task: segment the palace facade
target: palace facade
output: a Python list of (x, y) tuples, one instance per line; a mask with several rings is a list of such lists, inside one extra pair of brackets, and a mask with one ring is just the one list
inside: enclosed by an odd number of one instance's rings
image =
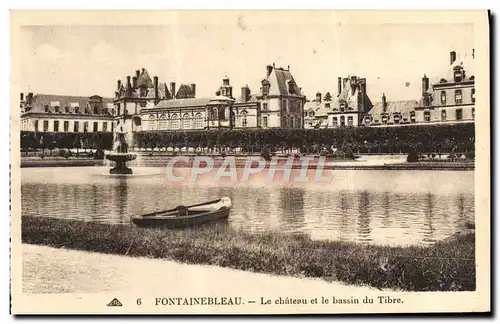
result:
[(316, 95), (316, 100), (306, 103), (305, 112), (306, 128), (324, 128), (347, 127), (357, 127), (363, 123), (363, 118), (373, 106), (371, 101), (367, 94), (367, 86), (366, 79), (352, 75), (347, 77), (338, 77), (337, 92), (337, 96), (333, 98), (328, 91), (323, 98), (319, 91)]
[[(214, 97), (196, 98), (193, 85), (189, 96), (167, 96), (157, 101), (155, 105), (146, 105), (140, 110), (141, 130), (149, 131), (166, 130), (238, 129), (261, 128), (303, 128), (303, 109), (306, 99), (294, 79), (289, 68), (277, 68), (273, 65), (266, 66), (266, 76), (261, 82), (260, 92), (252, 94), (248, 85), (243, 86), (238, 97), (233, 92), (233, 88), (228, 77), (224, 77), (221, 84)], [(136, 125), (135, 130), (140, 130)]]
[(21, 121), (21, 130), (39, 132), (112, 132), (114, 128), (113, 121), (114, 110), (113, 99), (109, 98), (104, 98), (96, 95), (88, 97), (29, 93), (25, 96), (22, 92), (20, 95)]

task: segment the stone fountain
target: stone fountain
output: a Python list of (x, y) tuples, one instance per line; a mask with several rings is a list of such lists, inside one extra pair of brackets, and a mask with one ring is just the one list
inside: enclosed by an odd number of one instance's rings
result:
[(128, 153), (128, 145), (125, 137), (126, 133), (124, 132), (122, 127), (120, 127), (120, 130), (115, 132), (115, 137), (113, 147), (113, 152), (106, 154), (105, 158), (116, 163), (116, 166), (110, 170), (110, 174), (119, 174), (124, 175), (133, 173), (131, 169), (126, 166), (126, 162), (131, 161), (136, 159), (136, 154)]

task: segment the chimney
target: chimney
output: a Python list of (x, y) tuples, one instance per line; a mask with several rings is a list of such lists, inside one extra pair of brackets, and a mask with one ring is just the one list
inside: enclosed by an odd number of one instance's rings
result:
[(20, 101), (24, 101), (24, 95), (21, 91), (20, 96)]
[(131, 95), (132, 91), (132, 86), (130, 82), (130, 76), (127, 76), (126, 92), (126, 95), (129, 96)]
[(136, 89), (137, 87), (137, 82), (138, 78), (134, 76), (133, 78), (133, 82), (132, 83), (133, 89)]
[(175, 90), (176, 92), (176, 84), (175, 82), (171, 82), (170, 85), (170, 92), (173, 100), (174, 99), (175, 99), (176, 94)]
[(387, 107), (387, 105), (385, 93), (384, 92), (382, 98), (382, 103), (383, 111), (385, 114)]
[(338, 77), (338, 93), (337, 97), (341, 94), (342, 90), (342, 78), (340, 77)]
[(118, 79), (117, 82), (117, 90), (120, 90), (121, 86), (121, 80)]
[(26, 100), (28, 104), (31, 104), (32, 102), (33, 97), (33, 93), (31, 92), (29, 92), (27, 97)]
[(359, 80), (359, 90), (360, 90), (358, 95), (359, 101), (359, 103), (363, 112), (365, 111), (365, 107), (366, 87), (366, 79), (364, 78)]
[(142, 73), (146, 72), (145, 71), (145, 68), (142, 68)]
[(473, 47), (472, 52), (472, 57), (474, 60), (475, 56), (475, 51)]
[(136, 70), (136, 78), (138, 79), (140, 75), (140, 70)]
[(321, 103), (322, 97), (320, 92), (317, 92), (316, 95), (316, 102), (317, 102)]
[(249, 99), (250, 94), (250, 90), (248, 86), (249, 85), (245, 85), (245, 86), (241, 88), (241, 97), (243, 102), (247, 102)]
[(424, 73), (424, 77), (422, 79), (422, 94), (425, 94), (429, 88), (429, 80)]
[(266, 77), (270, 77), (269, 76), (271, 73), (273, 69), (273, 66), (269, 65), (267, 65), (266, 68)]
[(450, 65), (454, 63), (452, 62), (455, 62), (456, 58), (456, 53), (455, 51), (451, 51), (450, 54)]
[(156, 76), (153, 77), (153, 82), (155, 94), (155, 98), (159, 98), (159, 92), (158, 81), (158, 77)]
[(357, 80), (356, 76), (351, 76), (351, 77), (350, 81), (351, 80), (350, 84), (351, 88), (351, 95), (354, 95), (356, 88), (356, 78)]
[(196, 84), (192, 83), (191, 82), (190, 86), (193, 97), (194, 99), (196, 96)]
[(290, 65), (288, 65), (287, 68), (288, 71), (290, 71)]

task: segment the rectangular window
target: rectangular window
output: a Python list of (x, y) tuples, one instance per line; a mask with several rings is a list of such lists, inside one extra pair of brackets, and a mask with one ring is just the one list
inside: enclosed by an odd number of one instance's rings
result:
[(456, 120), (462, 120), (463, 118), (463, 113), (462, 109), (456, 109)]
[(268, 104), (267, 103), (263, 103), (263, 111), (267, 111), (268, 109)]
[(89, 122), (85, 121), (83, 127), (83, 132), (88, 132), (88, 123)]
[(348, 126), (353, 126), (353, 117), (352, 116), (348, 116)]
[(475, 88), (471, 89), (471, 102), (474, 103), (475, 103)]
[(411, 123), (415, 123), (416, 121), (416, 115), (414, 111), (410, 112), (410, 121)]
[(474, 120), (475, 116), (475, 108), (472, 108), (472, 117)]
[(107, 132), (107, 127), (108, 123), (107, 122), (103, 122), (102, 130), (103, 132)]
[(93, 132), (98, 132), (98, 122), (94, 122), (93, 125)]
[(455, 90), (455, 103), (458, 104), (462, 104), (462, 91), (460, 90)]
[[(267, 116), (264, 116), (262, 120), (263, 122), (263, 123), (262, 127), (267, 128), (268, 126), (268, 120)], [(268, 105), (266, 104), (265, 104), (266, 106)]]
[(333, 117), (332, 122), (334, 127), (335, 125), (335, 127), (338, 126), (338, 118), (337, 117)]
[(43, 123), (43, 132), (48, 132), (49, 126), (49, 122), (48, 120), (44, 120)]
[(282, 112), (286, 112), (287, 110), (287, 102), (286, 100), (282, 100)]
[(115, 123), (111, 122), (111, 132), (115, 131), (114, 130), (114, 124)]
[(64, 129), (64, 132), (68, 132), (69, 130), (69, 121), (64, 121), (64, 127), (63, 125)]
[(59, 122), (60, 121), (56, 120), (54, 122), (53, 128), (55, 129), (52, 131), (57, 132), (59, 131)]
[(326, 109), (330, 109), (330, 103), (325, 103), (325, 107)]
[(39, 130), (39, 125), (38, 127), (39, 121), (37, 120), (34, 121), (34, 126), (35, 132), (38, 132)]
[(79, 132), (79, 123), (80, 122), (76, 121), (74, 123), (73, 131), (75, 132)]
[(442, 105), (446, 105), (446, 91), (441, 91), (441, 103)]
[(341, 127), (345, 126), (345, 116), (341, 116), (340, 119), (340, 125)]
[(430, 113), (429, 111), (425, 111), (424, 114), (424, 121), (426, 122), (430, 122), (431, 118), (430, 120)]

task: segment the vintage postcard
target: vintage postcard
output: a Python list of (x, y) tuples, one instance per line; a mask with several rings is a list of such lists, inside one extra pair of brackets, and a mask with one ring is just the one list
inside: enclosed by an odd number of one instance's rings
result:
[(484, 312), (490, 311), (490, 90), (489, 15), (485, 11), (15, 11), (11, 12), (11, 313), (16, 314), (290, 314)]

